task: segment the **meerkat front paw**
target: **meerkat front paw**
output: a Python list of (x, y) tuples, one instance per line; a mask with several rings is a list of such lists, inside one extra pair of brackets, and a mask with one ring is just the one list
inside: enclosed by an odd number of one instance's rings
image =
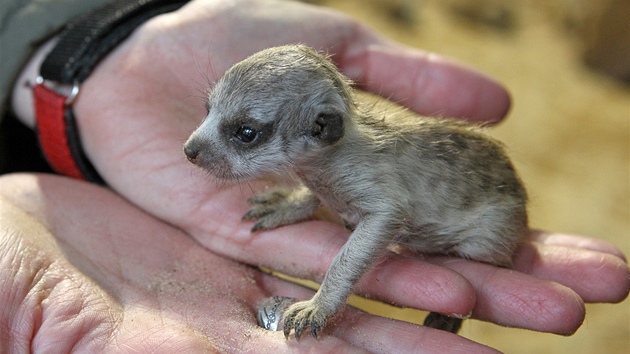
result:
[(307, 219), (313, 214), (319, 205), (319, 200), (305, 187), (297, 189), (274, 189), (266, 193), (252, 197), (247, 201), (253, 207), (243, 216), (243, 220), (250, 220), (257, 219), (258, 221), (252, 228), (252, 232), (266, 229), (270, 229), (284, 225), (290, 224)]
[(290, 306), (283, 314), (284, 322), (284, 334), (287, 340), (291, 330), (294, 330), (296, 339), (299, 340), (303, 332), (310, 326), (312, 336), (317, 339), (320, 331), (323, 329), (331, 314), (321, 308), (312, 299), (310, 300), (298, 302)]

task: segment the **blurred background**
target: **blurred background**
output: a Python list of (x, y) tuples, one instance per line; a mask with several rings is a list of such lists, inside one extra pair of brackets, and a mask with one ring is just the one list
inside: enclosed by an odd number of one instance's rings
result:
[[(376, 29), (385, 36), (406, 44), (445, 55), (469, 64), (497, 79), (507, 86), (512, 95), (513, 105), (507, 120), (490, 131), (492, 135), (505, 142), (531, 194), (531, 222), (533, 227), (592, 236), (611, 242), (630, 256), (630, 0), (314, 0), (310, 2), (340, 10)], [(630, 300), (619, 304), (587, 304), (587, 317), (581, 328), (571, 337), (504, 328), (474, 320), (465, 322), (461, 335), (509, 353), (630, 353)], [(392, 310), (395, 316), (407, 320), (421, 320), (416, 313)]]

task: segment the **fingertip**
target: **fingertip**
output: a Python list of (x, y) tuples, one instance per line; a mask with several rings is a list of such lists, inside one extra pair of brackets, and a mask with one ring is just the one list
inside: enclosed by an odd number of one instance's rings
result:
[(611, 254), (593, 250), (553, 244), (542, 244), (536, 242), (522, 246), (515, 259), (515, 268), (541, 279), (549, 280), (562, 284), (576, 292), (585, 302), (595, 302), (618, 303), (625, 299), (630, 291), (630, 270), (624, 260)]
[(479, 98), (473, 106), (475, 109), (470, 115), (471, 119), (479, 121), (484, 121), (490, 124), (497, 123), (503, 120), (510, 111), (512, 103), (512, 98), (507, 88), (497, 81), (489, 77), (484, 75), (485, 77), (479, 79), (484, 84), (480, 84), (481, 91), (479, 95)]
[(545, 230), (531, 230), (529, 238), (533, 242), (545, 245), (561, 246), (579, 249), (589, 250), (609, 254), (620, 259), (625, 263), (627, 263), (627, 258), (619, 248), (609, 242), (596, 238), (584, 236), (560, 233), (544, 231)]
[(494, 322), (505, 326), (522, 328), (563, 335), (569, 335), (575, 332), (583, 323), (585, 316), (585, 307), (582, 298), (570, 288), (554, 282), (536, 279), (512, 270), (499, 269), (494, 276), (485, 280), (473, 317)]
[(580, 296), (569, 288), (559, 284), (550, 282), (540, 295), (545, 297), (541, 302), (537, 302), (536, 298), (532, 299), (533, 308), (534, 312), (539, 310), (539, 313), (532, 323), (535, 330), (568, 336), (574, 334), (581, 326), (585, 319), (586, 313), (584, 301)]

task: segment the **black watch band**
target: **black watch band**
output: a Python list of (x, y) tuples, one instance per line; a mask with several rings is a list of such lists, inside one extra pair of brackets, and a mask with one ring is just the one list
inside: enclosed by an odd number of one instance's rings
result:
[[(79, 84), (85, 80), (100, 60), (116, 46), (126, 38), (139, 26), (152, 17), (178, 9), (189, 1), (159, 0), (115, 0), (89, 14), (77, 18), (68, 24), (60, 34), (58, 42), (41, 65), (40, 74), (35, 92), (35, 99), (38, 133), (41, 147), (48, 161), (57, 172), (98, 183), (104, 182), (87, 158), (82, 148), (71, 105), (79, 89)], [(71, 93), (67, 94), (69, 86), (73, 88)]]
[(60, 36), (60, 40), (41, 66), (41, 74), (44, 79), (66, 84), (71, 84), (84, 81), (100, 59), (123, 40), (130, 35), (132, 31), (147, 20), (157, 15), (176, 10), (188, 1), (158, 0), (116, 0), (97, 10), (85, 16), (80, 17), (68, 24)]

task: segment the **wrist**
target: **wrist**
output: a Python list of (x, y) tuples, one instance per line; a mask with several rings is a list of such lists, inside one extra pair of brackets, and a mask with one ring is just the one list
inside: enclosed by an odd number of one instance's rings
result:
[(81, 140), (73, 106), (82, 84), (88, 77), (96, 65), (112, 50), (132, 33), (136, 28), (149, 19), (160, 14), (172, 11), (182, 6), (188, 0), (116, 0), (88, 14), (72, 21), (61, 33), (58, 40), (46, 43), (35, 55), (21, 74), (12, 99), (12, 105), (20, 120), (37, 131), (42, 152), (53, 169), (61, 174), (98, 183), (104, 183), (85, 152)]

